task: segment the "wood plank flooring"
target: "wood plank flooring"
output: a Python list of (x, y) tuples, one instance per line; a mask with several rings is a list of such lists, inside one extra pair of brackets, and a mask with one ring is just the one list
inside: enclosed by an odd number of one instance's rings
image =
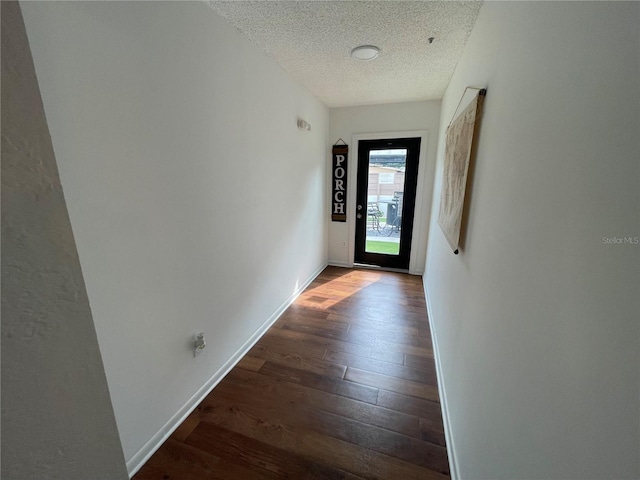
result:
[(420, 277), (397, 273), (327, 267), (250, 351), (204, 400), (135, 476), (135, 480), (180, 480), (203, 479), (240, 480), (262, 479), (373, 480), (444, 480), (450, 477), (426, 307)]

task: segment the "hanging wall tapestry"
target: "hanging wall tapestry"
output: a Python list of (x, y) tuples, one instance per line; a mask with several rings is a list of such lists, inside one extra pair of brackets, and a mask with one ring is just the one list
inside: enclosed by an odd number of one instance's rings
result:
[(343, 145), (334, 144), (332, 151), (332, 208), (331, 206), (332, 215), (331, 220), (337, 222), (346, 222), (346, 203), (347, 167), (348, 145), (340, 138), (338, 142), (342, 141)]
[(447, 129), (446, 136), (444, 168), (438, 222), (448, 242), (456, 255), (458, 251), (466, 186), (475, 125), (479, 106), (486, 93), (485, 89), (475, 89), (467, 88), (463, 94), (463, 100), (468, 89), (476, 90), (471, 101), (461, 114), (455, 118), (458, 109), (454, 113), (454, 119)]

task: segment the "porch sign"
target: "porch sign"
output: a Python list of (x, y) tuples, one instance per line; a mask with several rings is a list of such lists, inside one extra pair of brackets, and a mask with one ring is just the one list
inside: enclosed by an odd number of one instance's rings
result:
[(334, 145), (332, 151), (332, 216), (331, 220), (335, 222), (346, 222), (346, 203), (347, 167), (348, 145)]

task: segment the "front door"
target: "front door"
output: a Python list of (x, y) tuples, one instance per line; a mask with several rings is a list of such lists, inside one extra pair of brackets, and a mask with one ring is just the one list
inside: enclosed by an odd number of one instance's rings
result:
[(355, 263), (391, 268), (408, 269), (409, 265), (416, 192), (420, 138), (405, 138), (401, 139), (359, 140), (358, 153), (355, 253)]

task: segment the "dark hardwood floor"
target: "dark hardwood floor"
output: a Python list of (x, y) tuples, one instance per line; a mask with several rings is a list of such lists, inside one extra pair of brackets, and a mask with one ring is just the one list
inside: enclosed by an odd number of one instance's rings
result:
[(340, 479), (421, 480), (450, 478), (426, 306), (420, 277), (396, 273), (329, 267), (316, 279), (240, 362), (203, 401), (135, 476), (134, 480), (205, 479), (245, 480), (254, 479)]

